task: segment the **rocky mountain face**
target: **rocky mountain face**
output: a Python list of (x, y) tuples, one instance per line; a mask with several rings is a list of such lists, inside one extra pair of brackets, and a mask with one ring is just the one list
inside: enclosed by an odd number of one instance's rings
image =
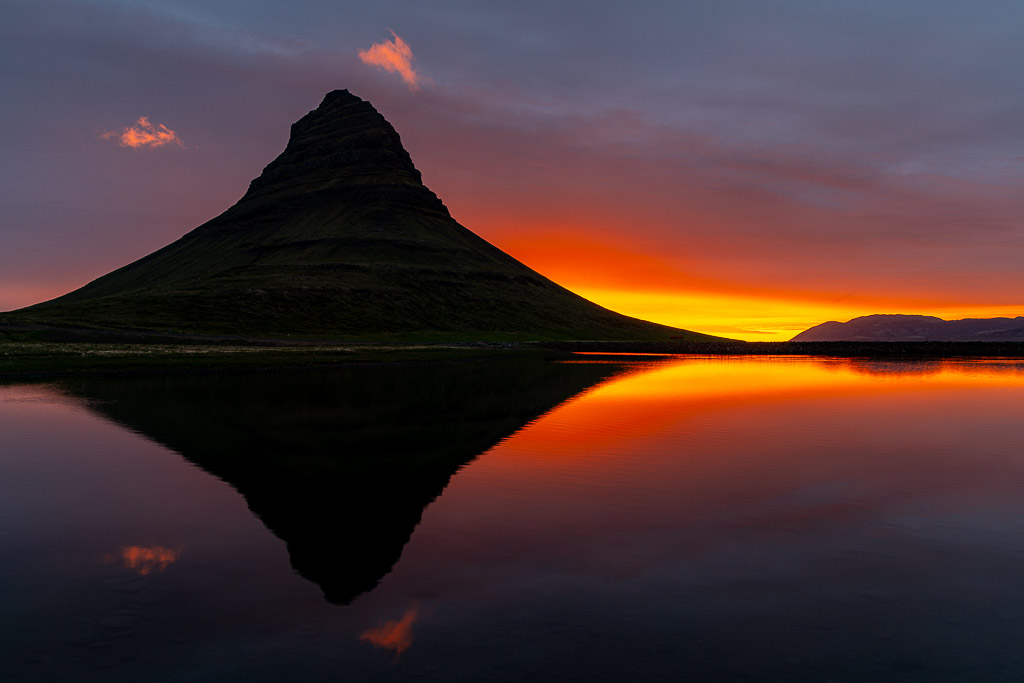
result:
[(166, 247), (63, 296), (4, 316), (6, 320), (90, 327), (258, 335), (349, 337), (409, 336), (454, 338), (609, 339), (665, 338), (682, 334), (696, 339), (714, 339), (623, 316), (588, 301), (543, 277), (457, 223), (439, 198), (424, 185), (396, 130), (368, 103), (343, 89), (328, 93), (319, 107), (294, 124), (285, 151), (267, 166), (236, 205)]
[(791, 341), (905, 341), (909, 342), (932, 341), (1024, 341), (1024, 317), (981, 319), (968, 319), (948, 321), (933, 316), (877, 314), (855, 318), (845, 323), (831, 321), (813, 327), (795, 336)]

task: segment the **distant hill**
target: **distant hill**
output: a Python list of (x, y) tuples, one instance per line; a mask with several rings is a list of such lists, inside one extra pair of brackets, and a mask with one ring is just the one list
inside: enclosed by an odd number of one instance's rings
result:
[(0, 316), (0, 320), (35, 324), (265, 336), (309, 336), (342, 338), (537, 339), (653, 339), (674, 336), (695, 340), (718, 339), (627, 317), (596, 305), (543, 277), (457, 223), (439, 198), (426, 187), (394, 128), (368, 103), (342, 89), (328, 93), (318, 108), (294, 123), (285, 151), (267, 166), (236, 205), (166, 247), (56, 299)]
[(948, 321), (934, 316), (878, 314), (855, 318), (845, 323), (830, 321), (810, 328), (793, 337), (792, 341), (905, 341), (909, 342), (932, 341), (1024, 341), (1024, 317), (980, 319), (968, 319)]

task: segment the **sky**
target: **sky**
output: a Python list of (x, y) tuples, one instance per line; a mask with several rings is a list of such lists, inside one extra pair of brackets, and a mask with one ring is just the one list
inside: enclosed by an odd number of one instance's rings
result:
[(501, 3), (460, 0), (347, 2), (336, 0), (2, 0), (0, 15), (0, 311), (56, 297), (169, 243), (232, 205), (286, 143), (290, 124), (318, 105), (327, 91), (344, 88), (372, 103), (397, 129), (425, 181), (462, 224), (555, 281), (605, 306), (636, 317), (739, 339), (784, 340), (814, 324), (874, 313), (930, 314), (948, 319), (1024, 315), (1024, 5), (1017, 0), (858, 0), (538, 1)]

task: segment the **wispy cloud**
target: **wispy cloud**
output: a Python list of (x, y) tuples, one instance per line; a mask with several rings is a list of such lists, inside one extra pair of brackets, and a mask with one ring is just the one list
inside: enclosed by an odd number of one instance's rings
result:
[(365, 64), (377, 67), (389, 72), (397, 72), (412, 91), (418, 90), (424, 79), (412, 67), (413, 54), (409, 45), (393, 31), (391, 31), (392, 40), (374, 44), (368, 49), (359, 51), (358, 56)]
[(170, 129), (165, 124), (152, 124), (147, 117), (143, 116), (139, 118), (133, 126), (126, 127), (119, 131), (109, 131), (102, 134), (101, 138), (116, 140), (120, 146), (133, 148), (148, 147), (152, 148), (172, 144), (182, 145), (182, 141), (175, 131)]

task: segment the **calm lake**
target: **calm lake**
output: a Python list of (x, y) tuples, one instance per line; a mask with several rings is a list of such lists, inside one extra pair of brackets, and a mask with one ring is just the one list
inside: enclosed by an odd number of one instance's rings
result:
[(652, 357), (643, 361), (606, 362), (581, 360), (348, 368), (330, 372), (88, 379), (0, 386), (0, 681), (215, 681), (1022, 681), (1024, 675), (1024, 360), (885, 362), (841, 359)]

